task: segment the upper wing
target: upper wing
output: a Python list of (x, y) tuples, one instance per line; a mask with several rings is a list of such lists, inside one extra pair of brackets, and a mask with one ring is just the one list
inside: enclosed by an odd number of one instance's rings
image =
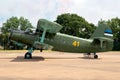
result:
[(62, 27), (61, 25), (54, 22), (49, 21), (45, 19), (39, 19), (37, 26), (37, 30), (43, 30), (41, 31), (47, 30), (47, 32), (52, 33), (56, 33), (60, 31)]
[[(62, 27), (62, 26), (54, 22), (49, 21), (45, 19), (41, 19), (38, 21), (37, 28), (38, 32), (43, 34), (40, 36), (40, 41), (35, 41), (34, 43), (34, 47), (38, 48), (39, 49), (51, 49), (54, 47), (48, 44), (45, 44), (44, 41), (45, 37), (48, 36), (49, 36), (49, 39), (51, 36), (51, 39), (53, 35), (51, 34), (54, 34), (60, 31)], [(47, 33), (47, 34), (46, 35), (46, 33)]]

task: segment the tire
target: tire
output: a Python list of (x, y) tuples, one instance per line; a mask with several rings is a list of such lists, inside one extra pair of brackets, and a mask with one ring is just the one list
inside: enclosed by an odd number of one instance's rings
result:
[(28, 52), (27, 52), (24, 57), (26, 59), (32, 59), (32, 54)]
[(98, 55), (94, 55), (94, 59), (98, 59)]

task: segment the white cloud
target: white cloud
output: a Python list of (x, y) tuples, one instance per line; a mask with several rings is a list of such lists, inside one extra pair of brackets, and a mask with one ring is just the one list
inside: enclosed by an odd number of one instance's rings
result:
[(23, 16), (31, 21), (34, 26), (36, 26), (38, 18), (45, 18), (49, 20), (54, 21), (56, 19), (57, 15), (59, 15), (63, 13), (75, 13), (85, 18), (88, 21), (97, 24), (98, 20), (103, 19), (109, 19), (115, 17), (120, 17), (120, 0), (114, 0), (116, 1), (110, 0), (1, 0), (0, 3), (0, 25), (1, 27), (2, 23), (6, 21), (6, 19), (10, 18), (12, 16), (19, 16), (17, 17)]

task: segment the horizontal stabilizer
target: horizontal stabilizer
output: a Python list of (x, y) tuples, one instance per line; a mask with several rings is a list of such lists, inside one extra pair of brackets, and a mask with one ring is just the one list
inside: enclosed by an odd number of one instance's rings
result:
[(96, 45), (101, 47), (102, 49), (104, 45), (106, 45), (108, 41), (113, 41), (113, 40), (108, 38), (102, 37), (97, 37), (93, 39), (92, 45)]
[(56, 33), (60, 31), (62, 27), (60, 24), (46, 20), (47, 19), (40, 19), (38, 22), (37, 26), (37, 30), (39, 30), (40, 32), (40, 30), (44, 31), (45, 30), (50, 33)]
[(36, 41), (33, 46), (38, 49), (51, 50), (53, 47), (50, 45), (43, 43), (39, 43), (41, 42)]

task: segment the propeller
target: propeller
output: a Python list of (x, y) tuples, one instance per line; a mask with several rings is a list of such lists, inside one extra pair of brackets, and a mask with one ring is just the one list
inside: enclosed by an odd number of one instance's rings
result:
[(13, 30), (10, 29), (9, 31), (10, 33), (9, 32), (8, 37), (7, 48), (9, 48), (11, 44), (11, 38)]

